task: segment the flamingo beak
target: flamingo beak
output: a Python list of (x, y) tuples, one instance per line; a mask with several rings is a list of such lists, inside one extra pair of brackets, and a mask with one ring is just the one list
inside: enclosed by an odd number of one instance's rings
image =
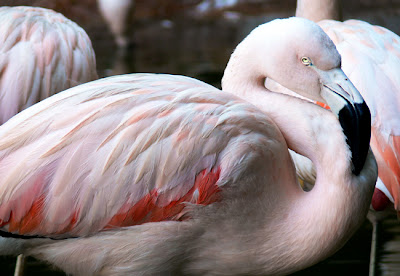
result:
[(346, 140), (352, 154), (352, 171), (355, 175), (359, 175), (364, 165), (368, 153), (371, 134), (371, 117), (369, 109), (364, 100), (359, 92), (341, 69), (337, 68), (328, 71), (316, 70), (319, 73), (322, 87), (321, 92), (322, 97), (337, 116), (345, 134), (347, 139)]

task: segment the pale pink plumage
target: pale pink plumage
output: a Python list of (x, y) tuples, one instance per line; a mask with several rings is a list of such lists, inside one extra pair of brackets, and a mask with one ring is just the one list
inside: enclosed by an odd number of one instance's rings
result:
[(0, 123), (3, 123), (15, 114), (41, 100), (68, 88), (97, 78), (95, 57), (89, 38), (83, 29), (60, 14), (48, 9), (32, 7), (0, 7), (0, 69), (1, 73), (0, 84)]
[[(107, 78), (84, 84), (55, 95), (23, 111), (0, 127), (0, 212), (2, 236), (14, 236), (0, 238), (0, 254), (9, 254), (22, 252), (50, 262), (69, 273), (77, 275), (151, 275), (175, 274), (198, 275), (214, 274), (237, 275), (260, 274), (266, 275), (287, 274), (314, 264), (337, 251), (362, 223), (367, 212), (377, 174), (375, 161), (370, 151), (358, 176), (351, 172), (352, 154), (346, 144), (346, 139), (336, 114), (303, 100), (249, 86), (236, 89), (255, 89), (261, 110), (237, 97), (196, 80), (180, 76), (145, 74), (136, 74)], [(306, 194), (298, 185), (294, 166), (288, 151), (288, 146), (312, 159), (317, 166), (318, 177), (314, 189)], [(299, 26), (298, 32), (314, 33), (315, 25), (299, 19), (275, 22), (273, 26)], [(307, 73), (309, 68), (295, 61), (286, 65)], [(336, 64), (340, 57), (330, 48), (331, 59), (324, 64)], [(313, 117), (324, 118), (324, 124), (309, 123)], [(235, 54), (231, 57), (240, 65), (241, 57)], [(304, 81), (314, 84), (309, 78), (305, 76)], [(288, 76), (282, 75), (280, 79), (288, 81)], [(318, 89), (313, 96), (320, 97)], [(326, 36), (318, 37), (327, 42)]]

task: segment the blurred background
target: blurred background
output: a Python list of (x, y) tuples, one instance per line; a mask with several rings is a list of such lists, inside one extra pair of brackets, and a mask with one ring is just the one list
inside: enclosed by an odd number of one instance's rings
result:
[[(296, 5), (296, 0), (136, 0), (127, 20), (126, 34), (130, 42), (129, 49), (123, 55), (117, 51), (117, 47), (109, 28), (100, 13), (96, 0), (0, 0), (0, 6), (15, 6), (22, 5), (39, 6), (56, 10), (77, 23), (85, 29), (91, 39), (96, 53), (98, 72), (100, 76), (134, 72), (159, 72), (177, 74), (183, 74), (203, 80), (218, 86), (225, 66), (234, 48), (252, 29), (258, 25), (276, 18), (294, 16)], [(343, 3), (344, 19), (355, 18), (360, 19), (386, 27), (398, 34), (400, 33), (400, 0), (348, 0)]]
[[(255, 27), (272, 19), (293, 16), (296, 8), (296, 0), (137, 0), (129, 12), (125, 33), (129, 43), (124, 50), (118, 48), (108, 26), (100, 13), (96, 0), (0, 0), (0, 6), (13, 6), (24, 5), (45, 7), (60, 12), (84, 28), (92, 41), (97, 60), (97, 69), (100, 77), (118, 74), (138, 72), (154, 72), (187, 75), (204, 81), (218, 87), (226, 64), (235, 46)], [(344, 247), (332, 257), (322, 263), (292, 275), (364, 275), (368, 274), (372, 226), (367, 220), (364, 225)], [(388, 28), (400, 35), (400, 0), (348, 0), (343, 2), (343, 19), (359, 19)], [(400, 275), (400, 223), (395, 216), (383, 220), (382, 230), (379, 236), (378, 257), (380, 275)], [(25, 275), (66, 275), (28, 257)], [(0, 275), (13, 275), (15, 258), (0, 258)]]

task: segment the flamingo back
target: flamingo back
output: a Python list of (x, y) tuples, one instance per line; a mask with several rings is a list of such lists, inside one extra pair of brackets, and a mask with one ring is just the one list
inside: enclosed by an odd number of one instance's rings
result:
[(241, 177), (242, 173), (251, 171), (254, 161), (262, 152), (262, 146), (272, 142), (266, 137), (281, 137), (275, 126), (266, 116), (255, 107), (229, 94), (198, 81), (185, 77), (165, 75), (135, 74), (108, 78), (84, 84), (55, 95), (23, 111), (0, 127), (0, 218), (2, 230), (21, 235), (33, 235), (53, 237), (81, 236), (107, 229), (165, 220), (180, 220), (190, 217), (186, 212), (185, 205), (207, 205), (221, 200), (225, 184)]
[(0, 83), (0, 123), (3, 123), (15, 114), (41, 100), (61, 91), (81, 83), (97, 79), (95, 55), (89, 38), (84, 30), (75, 23), (58, 13), (48, 9), (32, 7), (0, 7), (0, 14), (1, 23), (0, 28), (0, 70), (1, 74)]

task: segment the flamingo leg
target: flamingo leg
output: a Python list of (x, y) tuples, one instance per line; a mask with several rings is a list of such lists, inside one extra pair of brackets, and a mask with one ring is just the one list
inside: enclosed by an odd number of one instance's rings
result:
[(23, 276), (24, 274), (25, 260), (25, 256), (23, 254), (19, 254), (17, 258), (16, 265), (15, 269), (14, 276)]
[(373, 220), (372, 223), (373, 228), (371, 246), (370, 259), (369, 272), (369, 276), (373, 276), (378, 275), (377, 258), (377, 253), (378, 247), (379, 241), (378, 243), (379, 235), (378, 237), (380, 230), (381, 232), (381, 224), (378, 220)]

